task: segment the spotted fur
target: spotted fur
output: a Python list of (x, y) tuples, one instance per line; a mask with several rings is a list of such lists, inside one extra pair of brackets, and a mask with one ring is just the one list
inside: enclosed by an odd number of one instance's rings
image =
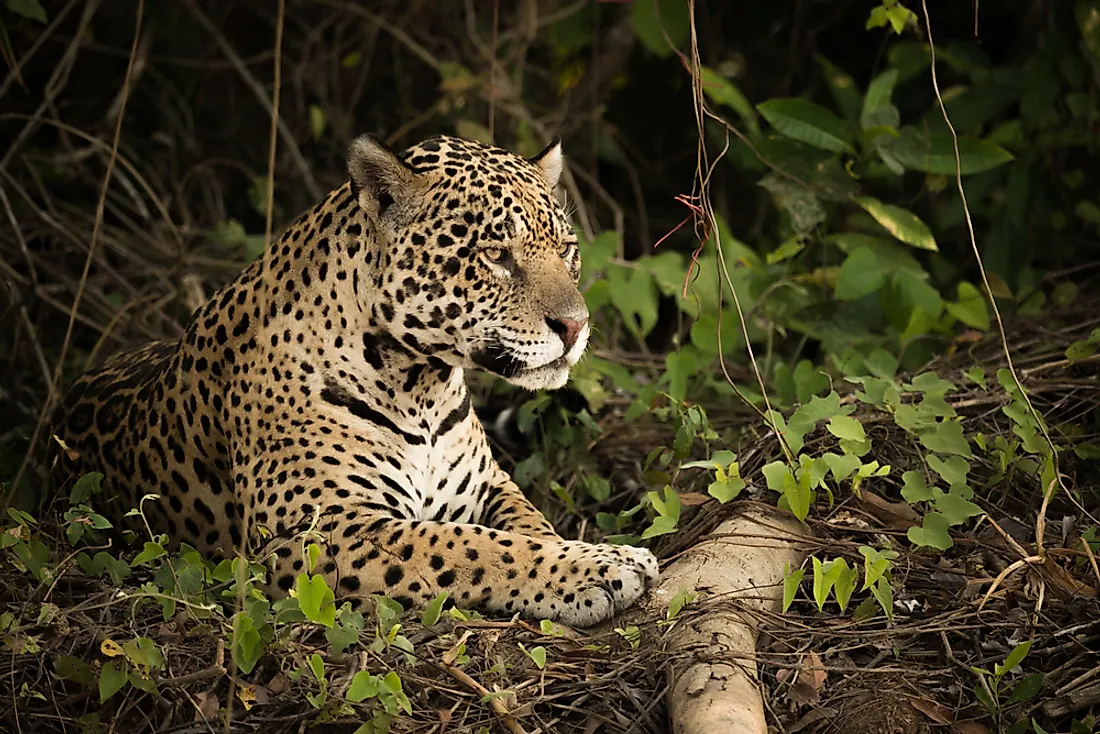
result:
[(114, 501), (113, 515), (138, 530), (122, 513), (150, 492), (162, 499), (145, 505), (154, 529), (218, 557), (273, 536), (271, 591), (286, 592), (304, 567), (295, 543), (286, 541), (315, 520), (327, 543), (319, 567), (341, 597), (384, 593), (408, 606), (422, 605), (446, 589), (458, 605), (589, 626), (632, 604), (657, 576), (657, 564), (648, 550), (563, 540), (492, 458), (482, 426), (471, 408), (463, 370), (478, 368), (530, 389), (561, 387), (588, 344), (588, 312), (577, 285), (581, 265), (575, 235), (553, 193), (563, 162), (558, 144), (529, 160), (492, 146), (449, 137), (430, 139), (398, 155), (372, 137), (356, 139), (349, 156), (350, 180), (289, 227), (267, 252), (198, 310), (181, 340), (158, 342), (118, 355), (77, 381), (65, 399), (62, 437), (78, 454), (77, 471), (102, 470)]

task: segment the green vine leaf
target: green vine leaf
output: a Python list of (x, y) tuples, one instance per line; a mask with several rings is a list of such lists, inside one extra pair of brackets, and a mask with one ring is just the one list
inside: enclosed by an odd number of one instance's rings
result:
[[(887, 152), (907, 169), (929, 174), (954, 177), (956, 173), (955, 143), (950, 134), (934, 134), (925, 136), (915, 128), (907, 126), (900, 131), (900, 136), (886, 145)], [(972, 138), (960, 137), (958, 143), (962, 175), (966, 176), (994, 169), (1014, 160), (1014, 156), (1007, 150), (994, 142)]]
[(908, 471), (902, 474), (903, 486), (901, 493), (903, 498), (911, 504), (923, 501), (931, 501), (934, 497), (932, 488), (927, 485), (924, 475), (918, 471)]
[(974, 458), (968, 442), (963, 433), (963, 426), (959, 421), (947, 420), (938, 424), (934, 432), (922, 434), (920, 438), (922, 444), (931, 451), (960, 456), (966, 458)]
[(302, 612), (308, 620), (331, 628), (335, 623), (335, 595), (321, 574), (316, 575), (300, 574), (296, 580), (295, 592)]
[(849, 128), (844, 121), (828, 110), (803, 98), (784, 98), (769, 100), (758, 105), (757, 109), (776, 131), (789, 138), (822, 149), (838, 153), (855, 153), (854, 149), (849, 141)]
[(972, 328), (984, 331), (990, 329), (990, 319), (987, 302), (984, 296), (978, 288), (972, 284), (964, 281), (959, 283), (957, 291), (958, 299), (955, 303), (949, 302), (945, 304), (948, 312), (962, 323)]
[(164, 556), (167, 552), (160, 544), (151, 542), (144, 542), (144, 548), (131, 562), (131, 567), (136, 567), (143, 564), (160, 557)]
[(964, 524), (969, 518), (983, 514), (983, 510), (977, 505), (964, 498), (957, 493), (953, 492), (938, 496), (934, 502), (936, 510), (944, 516), (952, 526)]
[(128, 679), (127, 672), (125, 666), (115, 661), (110, 661), (105, 664), (101, 670), (98, 685), (100, 700), (101, 704), (107, 701), (125, 685)]
[(798, 589), (805, 574), (805, 570), (800, 568), (791, 572), (789, 564), (786, 564), (783, 586), (783, 604), (782, 609), (785, 614), (793, 602)]
[(840, 482), (849, 477), (861, 467), (862, 463), (859, 457), (849, 454), (839, 454), (829, 452), (819, 457), (829, 469), (835, 481)]
[(966, 459), (958, 455), (942, 458), (930, 454), (927, 458), (929, 467), (939, 475), (950, 487), (965, 486), (970, 466)]
[(916, 545), (944, 551), (952, 547), (953, 542), (948, 531), (951, 524), (943, 514), (937, 512), (933, 512), (926, 515), (923, 520), (922, 526), (909, 528), (907, 532), (908, 539)]
[(357, 703), (377, 696), (382, 689), (381, 680), (378, 676), (373, 675), (366, 671), (359, 671), (355, 675), (346, 695), (347, 699), (352, 702)]
[(856, 419), (849, 416), (833, 416), (828, 424), (827, 429), (830, 433), (840, 439), (855, 442), (862, 442), (867, 440), (865, 431), (862, 424)]
[(862, 196), (852, 199), (893, 236), (900, 241), (919, 248), (938, 252), (938, 247), (932, 232), (923, 221), (910, 211), (894, 205), (886, 204), (873, 197)]
[(43, 24), (47, 23), (48, 18), (45, 10), (38, 0), (5, 0), (6, 7), (12, 12), (23, 17)]

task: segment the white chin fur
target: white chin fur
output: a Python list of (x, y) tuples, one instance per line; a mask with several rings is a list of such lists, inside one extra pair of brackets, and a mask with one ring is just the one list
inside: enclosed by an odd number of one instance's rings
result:
[(510, 378), (506, 378), (509, 383), (529, 390), (552, 389), (559, 389), (567, 383), (569, 375), (569, 367), (565, 366), (559, 367), (548, 367), (521, 372)]
[(565, 386), (568, 381), (570, 370), (580, 359), (586, 349), (590, 331), (586, 325), (570, 351), (564, 355), (565, 365), (552, 364), (528, 370), (506, 379), (510, 383), (529, 390), (558, 389)]

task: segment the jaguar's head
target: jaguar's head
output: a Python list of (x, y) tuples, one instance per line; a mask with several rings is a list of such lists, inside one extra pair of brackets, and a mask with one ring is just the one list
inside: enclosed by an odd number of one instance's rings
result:
[(349, 170), (358, 202), (377, 241), (377, 260), (371, 270), (374, 291), (366, 295), (373, 320), (413, 352), (464, 368), (480, 368), (527, 389), (560, 388), (586, 348), (589, 336), (587, 305), (577, 286), (581, 268), (577, 238), (554, 192), (563, 168), (561, 145), (556, 142), (531, 159), (486, 144), (450, 137), (431, 138), (398, 155), (374, 137), (360, 137), (350, 147)]

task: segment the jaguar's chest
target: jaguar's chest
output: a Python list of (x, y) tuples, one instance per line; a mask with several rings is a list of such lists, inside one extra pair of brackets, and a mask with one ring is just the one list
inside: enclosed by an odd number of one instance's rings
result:
[(362, 463), (371, 469), (362, 485), (376, 489), (385, 503), (409, 519), (469, 521), (477, 516), (476, 507), (491, 461), (490, 452), (471, 406), (469, 395), (459, 373), (431, 393), (399, 393), (388, 401), (373, 401), (352, 393), (336, 379), (328, 378), (320, 395), (330, 412), (371, 450), (371, 461)]
[(409, 448), (403, 453), (402, 462), (408, 469), (405, 473), (410, 490), (414, 498), (411, 509), (413, 518), (425, 520), (432, 519), (463, 521), (472, 520), (485, 466), (480, 459), (479, 451), (458, 430), (453, 435), (441, 438), (435, 445), (427, 444)]

